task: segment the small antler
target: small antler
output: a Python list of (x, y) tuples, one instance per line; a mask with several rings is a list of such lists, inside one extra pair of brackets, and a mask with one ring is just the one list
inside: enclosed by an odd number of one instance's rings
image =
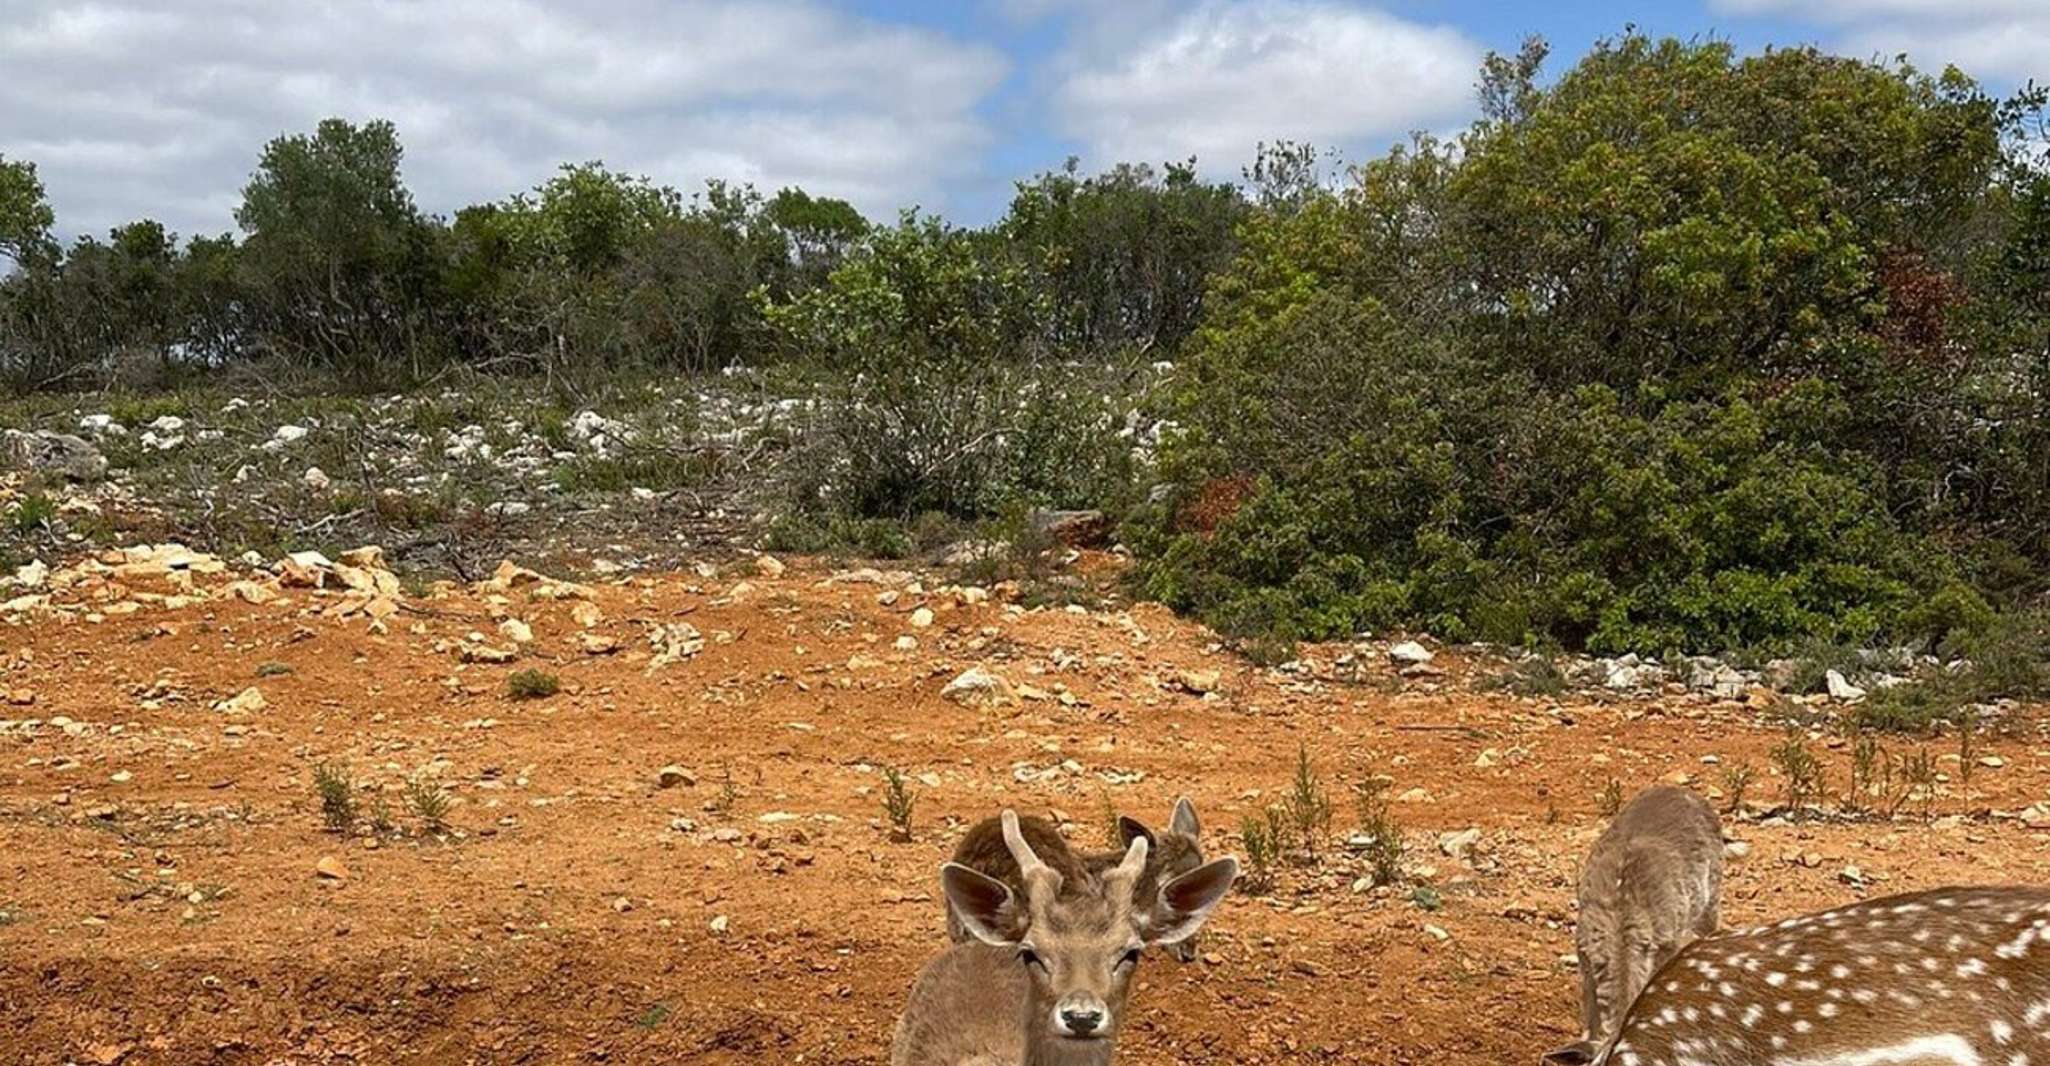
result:
[(1001, 815), (1003, 836), (1007, 847), (1018, 866), (1027, 891), (1028, 900), (1033, 903), (1050, 902), (1057, 897), (1063, 883), (1062, 875), (1040, 859), (1025, 840), (1015, 811), (1006, 808)]
[(1112, 891), (1114, 898), (1127, 899), (1143, 874), (1149, 853), (1150, 843), (1146, 837), (1140, 836), (1132, 839), (1123, 858), (1118, 865), (1104, 875), (1104, 882)]

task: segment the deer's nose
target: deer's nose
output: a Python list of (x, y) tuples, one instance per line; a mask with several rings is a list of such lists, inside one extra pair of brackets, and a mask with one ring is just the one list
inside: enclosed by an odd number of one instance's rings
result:
[(1063, 1009), (1060, 1013), (1062, 1024), (1075, 1036), (1089, 1036), (1102, 1026), (1105, 1014), (1100, 1009), (1084, 1009)]

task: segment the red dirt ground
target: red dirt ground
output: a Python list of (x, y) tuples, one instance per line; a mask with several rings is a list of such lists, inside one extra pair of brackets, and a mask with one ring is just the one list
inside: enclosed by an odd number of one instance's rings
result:
[[(911, 975), (944, 941), (935, 873), (965, 823), (1007, 806), (1064, 813), (1078, 841), (1100, 847), (1105, 803), (1160, 821), (1178, 793), (1195, 797), (1213, 854), (1237, 850), (1236, 824), (1286, 790), (1299, 744), (1307, 745), (1349, 820), (1341, 782), (1374, 773), (1391, 777), (1416, 872), (1443, 900), (1427, 913), (1404, 891), (1353, 892), (1359, 861), (1341, 852), (1286, 871), (1272, 896), (1234, 895), (1206, 929), (1201, 963), (1149, 958), (1141, 970), (1121, 1063), (1524, 1063), (1573, 1034), (1578, 981), (1571, 969), (1571, 881), (1610, 778), (1632, 789), (1681, 773), (1713, 786), (1721, 764), (1760, 767), (1756, 796), (1777, 794), (1765, 754), (1783, 735), (1744, 705), (1479, 695), (1453, 677), (1402, 682), (1375, 652), (1357, 673), (1331, 665), (1346, 649), (1314, 649), (1310, 674), (1253, 669), (1217, 648), (1207, 632), (1153, 607), (1118, 613), (1025, 612), (906, 590), (884, 607), (879, 584), (827, 580), (827, 568), (795, 565), (781, 578), (664, 576), (595, 588), (617, 655), (584, 655), (569, 602), (464, 591), (416, 601), (382, 633), (320, 614), (325, 596), (298, 590), (262, 606), (224, 599), (105, 618), (1, 627), (0, 799), (0, 1063), (879, 1063)], [(2050, 836), (2003, 815), (2050, 796), (2050, 749), (2031, 726), (1982, 743), (2005, 763), (1948, 783), (1928, 819), (1729, 824), (1751, 852), (1732, 863), (1722, 914), (1732, 925), (1943, 882), (2050, 881)], [(325, 832), (311, 779), (321, 760), (343, 760), (396, 809), (405, 778), (426, 771), (457, 797), (448, 835), (428, 837), (401, 808), (397, 835)], [(939, 696), (947, 679), (976, 663), (1051, 697), (971, 710)], [(507, 613), (530, 622), (537, 638), (512, 665), (461, 664), (457, 645)], [(894, 843), (879, 819), (882, 764), (920, 778), (914, 842)], [(706, 635), (702, 652), (651, 672), (645, 625), (685, 618)], [(560, 695), (511, 701), (506, 676), (534, 665), (561, 675)], [(1440, 832), (1483, 829), (1471, 864), (1440, 852)], [(238, 715), (213, 705), (254, 684), (269, 707)], [(1207, 698), (1176, 683), (1181, 670), (1222, 672)], [(664, 764), (686, 766), (696, 783), (657, 788)], [(1817, 745), (1840, 792), (1848, 754)], [(342, 881), (315, 876), (324, 856), (347, 867)], [(921, 604), (938, 612), (930, 629), (908, 623)]]

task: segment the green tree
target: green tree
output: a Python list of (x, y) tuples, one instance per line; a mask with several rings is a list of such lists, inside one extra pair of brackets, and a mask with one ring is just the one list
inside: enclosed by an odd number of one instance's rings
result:
[(246, 235), (238, 260), (240, 284), (254, 341), (268, 354), (337, 372), (359, 386), (420, 377), (441, 356), (435, 318), (441, 295), (441, 234), (418, 210), (400, 175), (402, 149), (393, 124), (379, 120), (359, 125), (328, 118), (312, 134), (280, 137), (267, 146), (235, 216)]
[(11, 161), (0, 154), (0, 256), (19, 264), (37, 254), (47, 254), (54, 249), (50, 234), (55, 218), (33, 163), (19, 160)]

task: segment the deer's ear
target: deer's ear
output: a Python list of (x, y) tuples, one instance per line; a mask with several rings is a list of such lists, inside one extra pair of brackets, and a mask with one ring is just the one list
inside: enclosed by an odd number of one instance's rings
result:
[(1171, 945), (1186, 940), (1198, 931), (1211, 912), (1225, 897), (1238, 874), (1238, 864), (1236, 858), (1224, 857), (1205, 864), (1167, 882), (1159, 889), (1159, 903), (1152, 915), (1146, 938), (1150, 943)]
[(1150, 852), (1157, 850), (1157, 839), (1150, 828), (1138, 820), (1126, 815), (1120, 815), (1118, 819), (1118, 827), (1122, 849), (1128, 849), (1134, 840), (1143, 839), (1147, 842)]
[(1586, 1066), (1594, 1060), (1596, 1049), (1590, 1041), (1582, 1040), (1547, 1051), (1541, 1058), (1541, 1066)]
[(941, 874), (943, 893), (968, 932), (978, 940), (994, 946), (1006, 947), (1015, 945), (1023, 931), (1022, 911), (1018, 900), (1004, 883), (964, 865), (949, 862), (942, 867)]
[(1180, 797), (1174, 806), (1169, 828), (1171, 833), (1192, 838), (1200, 837), (1200, 824), (1196, 810), (1191, 800), (1186, 797)]

